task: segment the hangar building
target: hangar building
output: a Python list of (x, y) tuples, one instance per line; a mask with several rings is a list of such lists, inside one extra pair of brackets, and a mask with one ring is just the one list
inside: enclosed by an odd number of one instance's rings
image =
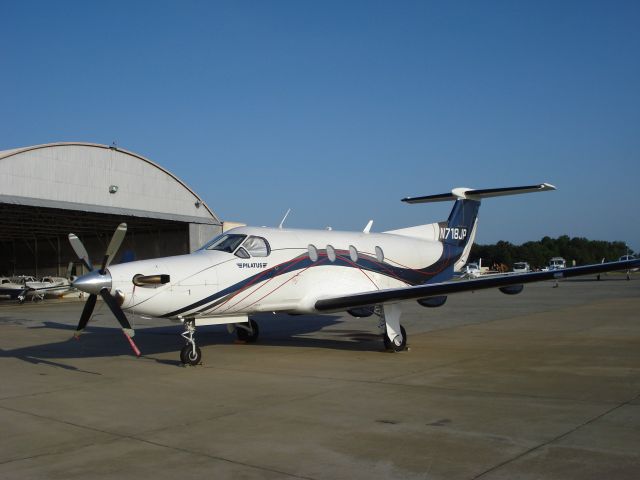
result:
[(76, 142), (50, 144), (0, 151), (0, 275), (65, 275), (70, 262), (76, 262), (76, 273), (80, 274), (81, 265), (68, 242), (68, 233), (73, 232), (83, 241), (94, 264), (100, 264), (113, 232), (119, 223), (126, 222), (128, 227), (126, 238), (114, 261), (119, 262), (187, 253), (193, 251), (222, 230), (222, 222), (200, 197), (175, 175), (141, 155), (113, 146)]

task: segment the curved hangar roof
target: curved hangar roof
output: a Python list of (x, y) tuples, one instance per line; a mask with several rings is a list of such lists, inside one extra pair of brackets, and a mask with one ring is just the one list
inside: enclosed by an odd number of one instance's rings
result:
[(198, 195), (173, 174), (143, 156), (115, 147), (86, 143), (54, 143), (10, 150), (0, 151), (0, 203), (141, 217), (220, 226), (221, 221)]

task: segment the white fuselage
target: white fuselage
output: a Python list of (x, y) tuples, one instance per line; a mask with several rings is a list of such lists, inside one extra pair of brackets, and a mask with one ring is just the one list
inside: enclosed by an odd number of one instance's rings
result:
[[(434, 239), (427, 240), (413, 236), (418, 233), (422, 235), (429, 226), (416, 230), (409, 229), (385, 233), (346, 232), (323, 230), (298, 230), (246, 227), (231, 230), (225, 233), (265, 239), (269, 247), (268, 255), (239, 258), (238, 247), (232, 252), (202, 249), (191, 254), (138, 261), (110, 266), (108, 270), (112, 279), (111, 294), (123, 298), (122, 309), (139, 314), (177, 319), (220, 317), (271, 311), (282, 311), (294, 313), (313, 313), (315, 303), (319, 298), (419, 284), (448, 275), (460, 254), (448, 251), (449, 247)], [(170, 282), (163, 285), (134, 286), (131, 279), (136, 275), (155, 275), (170, 274)]]

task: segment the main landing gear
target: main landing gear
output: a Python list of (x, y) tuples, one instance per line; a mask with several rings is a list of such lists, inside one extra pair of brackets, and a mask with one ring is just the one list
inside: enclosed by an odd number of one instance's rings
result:
[(236, 333), (238, 340), (244, 342), (248, 343), (252, 343), (256, 341), (259, 335), (259, 330), (257, 322), (253, 319), (249, 319), (248, 323), (241, 323), (235, 324)]
[(404, 327), (400, 325), (401, 307), (397, 304), (384, 305), (375, 309), (380, 319), (379, 327), (383, 332), (382, 336), (385, 349), (389, 351), (399, 352), (407, 349), (407, 335)]
[[(201, 363), (202, 355), (200, 348), (196, 345), (195, 338), (196, 327), (194, 319), (183, 319), (185, 330), (181, 335), (188, 342), (181, 350), (180, 359), (183, 365), (197, 365)], [(256, 341), (259, 335), (259, 328), (257, 322), (250, 318), (247, 322), (231, 324), (228, 324), (230, 334), (235, 329), (238, 340), (247, 343), (252, 343)]]
[[(406, 350), (406, 332), (403, 326), (400, 326), (401, 332), (401, 336), (395, 336), (393, 341), (389, 339), (389, 335), (387, 329), (382, 336), (385, 350), (391, 351), (398, 352)], [(402, 337), (401, 339), (398, 337)]]

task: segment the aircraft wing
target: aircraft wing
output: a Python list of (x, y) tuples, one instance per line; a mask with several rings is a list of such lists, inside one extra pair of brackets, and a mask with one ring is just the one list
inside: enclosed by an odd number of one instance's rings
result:
[(610, 262), (577, 267), (538, 272), (506, 274), (468, 280), (446, 282), (391, 289), (379, 290), (316, 300), (315, 309), (322, 312), (337, 311), (380, 304), (440, 296), (483, 289), (516, 286), (534, 282), (572, 277), (621, 270), (629, 270), (640, 266), (640, 259)]

